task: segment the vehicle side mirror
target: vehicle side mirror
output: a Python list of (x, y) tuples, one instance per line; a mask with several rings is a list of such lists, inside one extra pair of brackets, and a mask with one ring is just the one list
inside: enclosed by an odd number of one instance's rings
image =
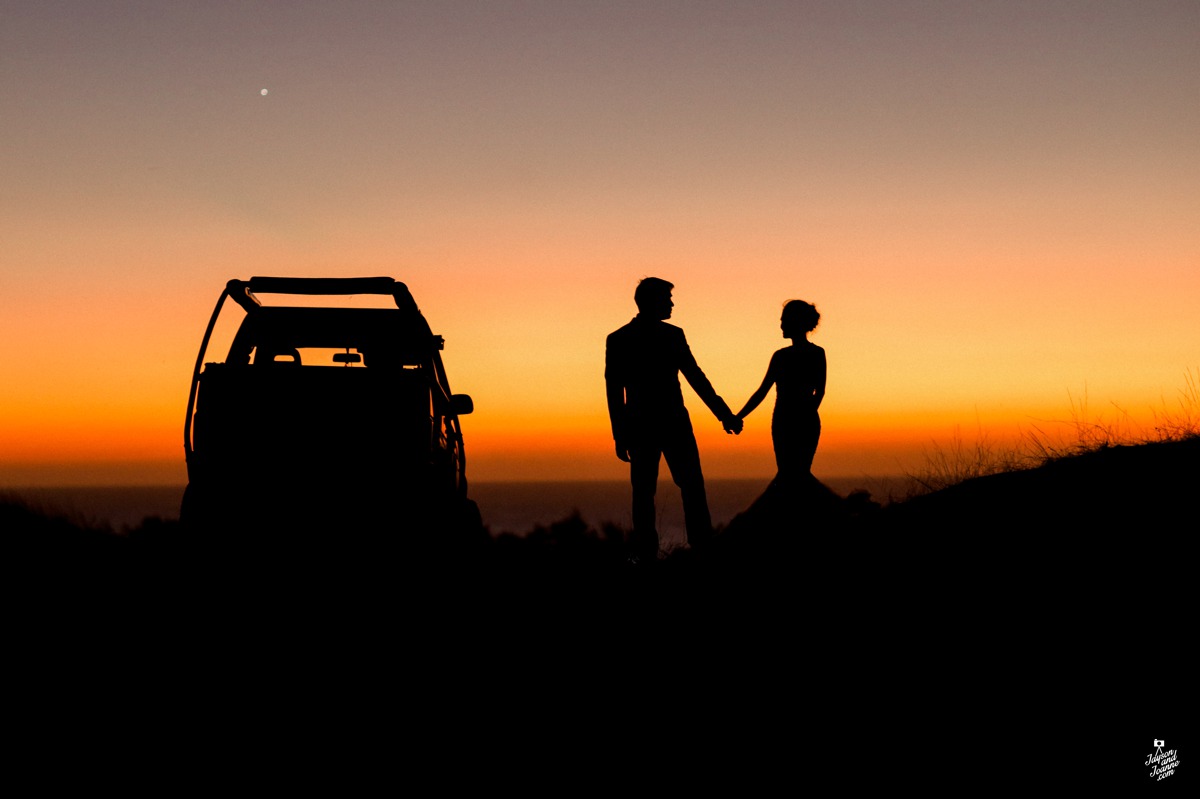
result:
[(466, 415), (472, 413), (474, 408), (472, 398), (466, 394), (453, 394), (450, 398), (450, 410), (456, 415)]

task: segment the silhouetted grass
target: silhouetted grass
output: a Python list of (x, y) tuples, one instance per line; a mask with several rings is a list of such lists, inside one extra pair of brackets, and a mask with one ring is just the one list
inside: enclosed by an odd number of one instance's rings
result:
[(1069, 394), (1069, 410), (1067, 419), (1040, 421), (1023, 431), (1016, 445), (1002, 446), (993, 441), (987, 431), (979, 428), (974, 440), (967, 444), (957, 429), (947, 444), (934, 444), (927, 452), (923, 468), (905, 474), (909, 482), (904, 499), (938, 491), (975, 478), (1036, 468), (1051, 462), (1112, 447), (1187, 440), (1200, 435), (1200, 371), (1189, 370), (1184, 373), (1184, 383), (1173, 406), (1164, 398), (1159, 409), (1152, 409), (1152, 423), (1148, 426), (1134, 422), (1129, 412), (1115, 404), (1107, 414), (1092, 412), (1087, 391), (1079, 398)]
[(963, 439), (960, 431), (956, 430), (947, 445), (934, 445), (925, 454), (925, 463), (922, 469), (907, 474), (910, 484), (907, 488), (905, 498), (937, 491), (967, 480), (1026, 467), (1028, 463), (1020, 452), (1004, 449), (993, 442), (985, 431), (979, 429), (974, 440), (968, 444)]

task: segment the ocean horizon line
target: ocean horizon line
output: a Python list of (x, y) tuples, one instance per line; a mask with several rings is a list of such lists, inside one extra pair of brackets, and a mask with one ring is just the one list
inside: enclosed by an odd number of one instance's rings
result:
[[(185, 490), (187, 480), (180, 482), (164, 482), (160, 481), (103, 483), (90, 481), (73, 483), (17, 483), (0, 486), (0, 496), (9, 495), (25, 491), (171, 489)], [(469, 486), (490, 485), (565, 484), (614, 483), (628, 484), (628, 477), (610, 478), (580, 478), (563, 478), (469, 479)], [(858, 480), (867, 482), (885, 480), (904, 480), (910, 477), (905, 474), (861, 474), (815, 475), (823, 483), (846, 483)], [(766, 483), (774, 479), (774, 474), (744, 477), (705, 477), (705, 483), (724, 482), (749, 482), (760, 481)], [(659, 479), (659, 484), (668, 484), (672, 482), (668, 474)]]

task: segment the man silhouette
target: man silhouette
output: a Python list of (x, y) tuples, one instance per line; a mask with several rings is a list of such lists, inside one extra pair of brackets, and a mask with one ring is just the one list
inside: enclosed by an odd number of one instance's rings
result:
[(630, 463), (633, 525), (632, 545), (635, 562), (653, 562), (658, 556), (659, 538), (656, 526), (655, 498), (660, 460), (664, 456), (675, 484), (680, 488), (689, 545), (695, 549), (710, 540), (713, 532), (697, 445), (678, 379), (680, 372), (729, 433), (740, 433), (743, 424), (716, 392), (691, 353), (682, 329), (664, 322), (672, 314), (672, 283), (649, 276), (638, 283), (633, 296), (639, 312), (629, 323), (607, 336), (605, 377), (609, 414), (618, 458)]

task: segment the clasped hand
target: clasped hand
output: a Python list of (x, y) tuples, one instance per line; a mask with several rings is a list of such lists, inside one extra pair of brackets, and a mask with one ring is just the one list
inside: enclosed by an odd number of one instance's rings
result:
[(722, 422), (723, 428), (727, 434), (739, 434), (743, 431), (744, 421), (736, 416), (732, 416)]

